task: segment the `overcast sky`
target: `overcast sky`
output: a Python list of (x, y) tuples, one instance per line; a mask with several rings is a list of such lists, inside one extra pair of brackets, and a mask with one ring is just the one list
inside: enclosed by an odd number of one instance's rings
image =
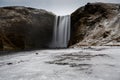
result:
[(40, 9), (44, 9), (52, 12), (58, 15), (66, 15), (71, 13), (78, 8), (84, 5), (89, 2), (98, 2), (113, 3), (120, 3), (120, 0), (0, 0), (0, 6), (23, 6), (32, 7)]

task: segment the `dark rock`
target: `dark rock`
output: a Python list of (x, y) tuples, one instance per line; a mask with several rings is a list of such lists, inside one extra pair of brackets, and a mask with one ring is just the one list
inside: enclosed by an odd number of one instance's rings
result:
[(48, 46), (51, 41), (52, 37), (53, 28), (55, 15), (53, 13), (45, 11), (45, 10), (40, 9), (36, 9), (27, 7), (14, 6), (12, 7), (1, 7), (0, 10), (0, 49), (5, 50), (16, 50), (31, 49), (35, 49), (46, 48), (50, 47)]
[(40, 53), (35, 53), (37, 55)]
[(7, 63), (7, 65), (12, 65), (14, 63)]

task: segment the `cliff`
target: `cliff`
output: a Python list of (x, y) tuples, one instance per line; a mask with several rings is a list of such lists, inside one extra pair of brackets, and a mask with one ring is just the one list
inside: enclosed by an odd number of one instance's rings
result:
[(34, 49), (47, 48), (50, 42), (51, 42), (53, 29), (54, 21), (54, 19), (55, 15), (53, 13), (45, 11), (45, 10), (40, 9), (36, 9), (28, 7), (17, 6), (14, 6), (10, 7), (1, 7), (0, 10), (0, 50), (13, 50)]
[(119, 46), (120, 44), (120, 4), (103, 3), (89, 3), (84, 6), (78, 9), (74, 12), (71, 15), (71, 35), (70, 46), (74, 47), (78, 46), (76, 47), (83, 46), (101, 46), (110, 45), (114, 46), (115, 45)]

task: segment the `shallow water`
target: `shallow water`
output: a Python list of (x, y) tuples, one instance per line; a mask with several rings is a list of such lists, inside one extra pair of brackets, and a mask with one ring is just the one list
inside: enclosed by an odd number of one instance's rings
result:
[(50, 50), (40, 50), (24, 52), (18, 52), (15, 54), (0, 56), (0, 80), (120, 80), (120, 57), (120, 47), (91, 47), (93, 48), (87, 47), (83, 47), (85, 48), (68, 49)]

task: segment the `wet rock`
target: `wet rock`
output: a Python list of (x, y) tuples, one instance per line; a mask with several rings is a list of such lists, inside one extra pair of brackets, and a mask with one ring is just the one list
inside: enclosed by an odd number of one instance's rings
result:
[(11, 63), (7, 63), (7, 65), (12, 65), (14, 63), (9, 62)]
[(37, 55), (40, 53), (35, 53)]

